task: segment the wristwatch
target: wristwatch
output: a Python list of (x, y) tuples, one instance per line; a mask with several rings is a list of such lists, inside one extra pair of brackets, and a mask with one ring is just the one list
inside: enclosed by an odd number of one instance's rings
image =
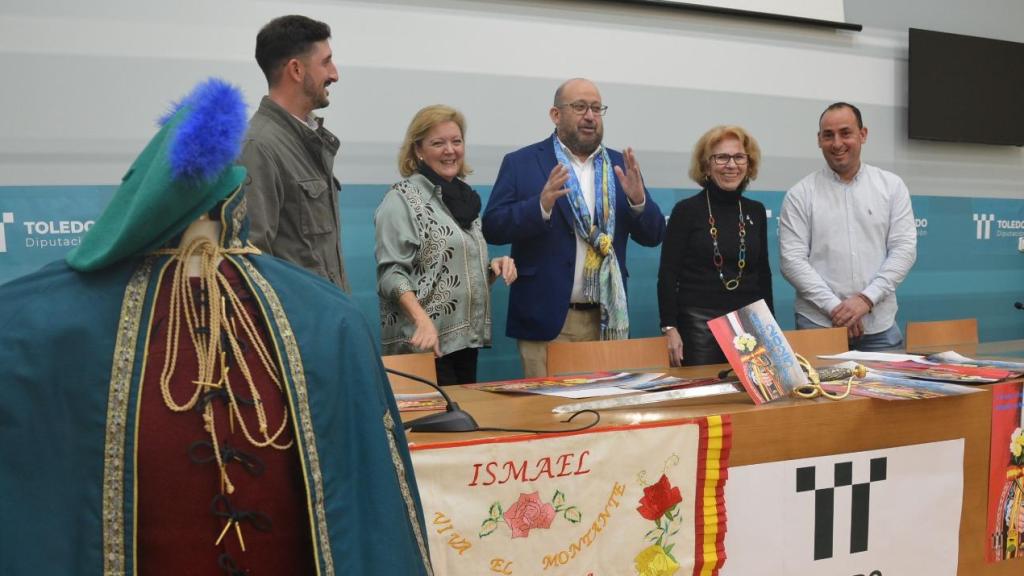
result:
[(677, 329), (673, 326), (662, 326), (660, 329), (662, 334), (667, 334), (668, 332)]

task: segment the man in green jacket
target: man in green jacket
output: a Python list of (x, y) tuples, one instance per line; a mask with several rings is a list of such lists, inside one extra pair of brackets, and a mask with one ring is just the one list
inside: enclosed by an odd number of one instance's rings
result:
[(340, 242), (339, 185), (333, 174), (334, 159), (339, 145), (337, 137), (323, 127), (323, 120), (312, 111), (329, 106), (328, 87), (339, 79), (329, 42), (331, 29), (327, 24), (297, 15), (275, 18), (261, 29), (256, 39), (256, 60), (267, 78), (269, 90), (252, 118), (239, 162), (249, 170), (245, 188), (251, 222), (250, 241), (264, 252), (292, 262), (328, 280), (348, 292)]

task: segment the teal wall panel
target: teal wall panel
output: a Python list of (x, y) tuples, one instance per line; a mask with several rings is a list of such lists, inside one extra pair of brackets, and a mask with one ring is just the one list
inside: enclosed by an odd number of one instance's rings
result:
[[(1024, 200), (913, 196), (912, 200), (918, 224), (918, 259), (909, 277), (899, 289), (899, 322), (978, 317), (982, 341), (1024, 338), (1024, 313), (1013, 309), (1013, 302), (1024, 300), (1024, 255), (1018, 251), (1018, 239), (1024, 235)], [(33, 271), (49, 261), (61, 258), (97, 216), (113, 194), (114, 186), (36, 186), (28, 187), (0, 187), (0, 235), (4, 250), (0, 252), (0, 283)], [(349, 185), (345, 186), (341, 196), (344, 250), (355, 302), (376, 329), (378, 316), (375, 274), (373, 212), (389, 186), (385, 185)], [(631, 325), (634, 338), (658, 335), (656, 284), (660, 248), (646, 248), (631, 243), (628, 256)], [(521, 373), (515, 343), (504, 336), (508, 289), (500, 283), (493, 287), (494, 348), (481, 353), (479, 377), (483, 380), (519, 377)], [(750, 191), (749, 196), (765, 204), (770, 213), (769, 242), (777, 318), (784, 329), (793, 328), (793, 290), (778, 272), (777, 219), (784, 193), (780, 191)], [(695, 193), (695, 189), (660, 189), (651, 190), (653, 198), (667, 215), (677, 201)], [(491, 256), (508, 254), (508, 246), (491, 247)], [(477, 187), (486, 203), (491, 187)]]

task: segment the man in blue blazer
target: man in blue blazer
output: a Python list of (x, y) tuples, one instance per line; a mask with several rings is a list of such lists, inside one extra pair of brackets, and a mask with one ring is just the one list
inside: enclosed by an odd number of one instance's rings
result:
[(625, 261), (628, 236), (644, 246), (658, 246), (664, 237), (665, 219), (645, 188), (635, 154), (627, 147), (624, 154), (602, 146), (604, 106), (595, 83), (578, 78), (566, 81), (557, 89), (549, 115), (556, 128), (553, 136), (505, 156), (482, 219), (484, 237), (492, 244), (511, 244), (520, 279), (511, 287), (506, 335), (517, 340), (526, 378), (546, 375), (546, 346), (550, 340), (581, 341), (629, 337), (625, 287), (628, 276)]

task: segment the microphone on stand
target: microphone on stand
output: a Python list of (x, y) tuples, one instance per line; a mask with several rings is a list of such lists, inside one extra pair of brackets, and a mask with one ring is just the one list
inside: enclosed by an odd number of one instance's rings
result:
[(442, 387), (428, 380), (418, 376), (389, 368), (385, 368), (386, 372), (425, 384), (438, 391), (445, 401), (446, 407), (445, 412), (425, 416), (404, 424), (404, 428), (411, 432), (461, 432), (478, 430), (479, 426), (470, 414), (462, 410), (445, 392)]

